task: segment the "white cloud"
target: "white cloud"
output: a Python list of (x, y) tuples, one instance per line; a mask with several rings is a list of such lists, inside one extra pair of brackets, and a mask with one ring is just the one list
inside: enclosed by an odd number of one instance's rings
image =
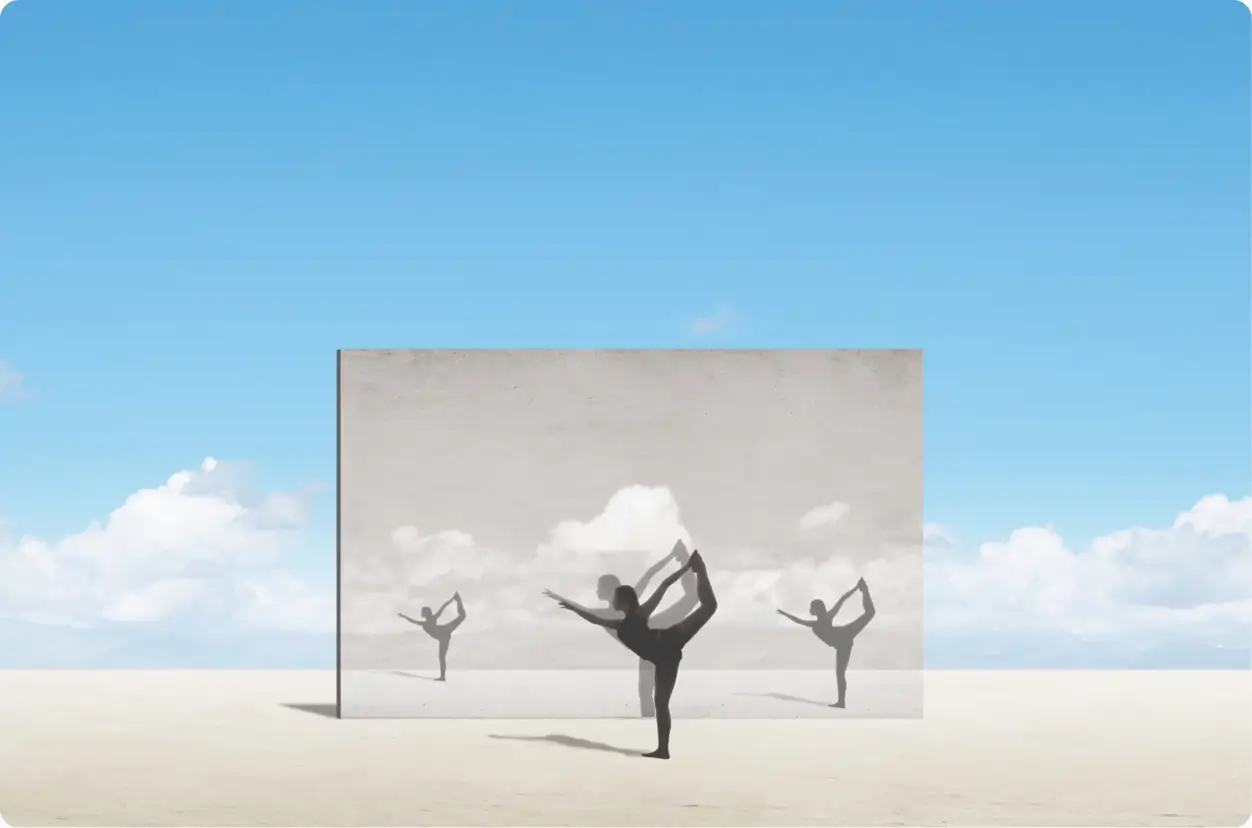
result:
[(586, 520), (568, 520), (557, 523), (547, 537), (533, 547), (507, 551), (490, 548), (459, 529), (440, 529), (425, 533), (418, 527), (406, 524), (391, 531), (388, 549), (375, 549), (345, 561), (343, 627), (356, 634), (379, 635), (411, 629), (397, 613), (413, 614), (422, 606), (438, 606), (456, 590), (463, 590), (466, 610), (477, 629), (499, 624), (532, 623), (552, 615), (553, 604), (542, 596), (542, 588), (553, 588), (576, 600), (594, 603), (596, 578), (618, 566), (624, 579), (636, 577), (660, 555), (666, 554), (677, 540), (691, 541), (672, 493), (668, 488), (633, 485), (614, 492), (601, 512)]
[(567, 559), (572, 556), (596, 555), (608, 552), (667, 550), (679, 539), (690, 545), (690, 535), (682, 524), (678, 504), (669, 488), (634, 485), (620, 489), (612, 495), (602, 512), (588, 521), (567, 520), (556, 525), (547, 542), (540, 547), (539, 556)]
[(691, 334), (697, 336), (707, 336), (726, 330), (733, 321), (734, 317), (732, 310), (724, 305), (720, 305), (711, 315), (698, 317), (692, 321), (689, 329)]
[(1252, 497), (1232, 502), (1224, 496), (1209, 496), (1181, 514), (1169, 529), (1130, 528), (1098, 537), (1084, 549), (1071, 549), (1051, 527), (1027, 527), (1014, 531), (1006, 541), (983, 543), (973, 555), (953, 548), (928, 547), (926, 573), (928, 630), (942, 635), (985, 634), (991, 630), (1008, 635), (1045, 633), (1087, 640), (1143, 642), (1155, 636), (1190, 638), (1215, 646), (1246, 642), (1252, 615)]
[(923, 526), (923, 540), (927, 547), (950, 547), (956, 545), (957, 539), (952, 532), (949, 527), (936, 523), (925, 523)]
[(801, 532), (810, 533), (831, 529), (836, 526), (848, 512), (849, 508), (847, 504), (837, 501), (821, 506), (815, 507), (800, 517), (798, 525)]
[(102, 522), (94, 522), (81, 531), (52, 542), (31, 536), (0, 536), (0, 617), (88, 626), (99, 621), (169, 623), (192, 619), (226, 625), (325, 631), (333, 629), (333, 597), (293, 579), (281, 569), (284, 555), (298, 547), (308, 511), (308, 492), (264, 492), (255, 486), (247, 463), (221, 463), (209, 457), (198, 469), (177, 472), (161, 485), (132, 494)]
[(29, 394), (25, 386), (23, 375), (6, 362), (0, 359), (0, 403), (7, 402), (23, 402), (29, 399)]

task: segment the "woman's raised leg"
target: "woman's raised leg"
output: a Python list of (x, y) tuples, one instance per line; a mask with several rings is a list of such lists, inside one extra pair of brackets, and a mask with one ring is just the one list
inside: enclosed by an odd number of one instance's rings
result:
[(697, 550), (690, 558), (691, 571), (695, 573), (697, 580), (696, 592), (699, 604), (689, 615), (671, 628), (677, 637), (677, 645), (685, 646), (713, 616), (717, 609), (717, 600), (710, 581), (705, 563)]

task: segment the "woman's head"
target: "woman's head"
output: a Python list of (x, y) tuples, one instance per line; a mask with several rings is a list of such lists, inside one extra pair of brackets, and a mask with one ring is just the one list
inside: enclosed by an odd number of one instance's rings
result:
[(823, 601), (815, 599), (811, 601), (809, 607), (810, 613), (814, 616), (822, 616), (826, 611), (826, 607)]
[(426, 606), (421, 608), (421, 614), (424, 619), (430, 619), (433, 615), (433, 610), (428, 606)]
[(633, 587), (626, 585), (618, 585), (613, 593), (612, 600), (613, 609), (626, 613), (630, 613), (638, 609), (639, 603), (637, 594)]
[(597, 583), (597, 595), (600, 600), (608, 602), (612, 601), (615, 591), (620, 585), (620, 579), (616, 576), (611, 574), (607, 574), (600, 577)]

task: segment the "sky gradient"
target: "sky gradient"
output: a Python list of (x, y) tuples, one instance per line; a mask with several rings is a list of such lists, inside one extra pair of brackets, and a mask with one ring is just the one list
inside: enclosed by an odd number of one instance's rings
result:
[[(957, 616), (928, 617), (927, 658), (946, 665), (1247, 663), (1252, 391), (1249, 11), (1239, 2), (719, 2), (603, 4), (224, 2), (17, 0), (0, 13), (0, 73), (14, 81), (0, 108), (0, 517), (0, 615), (15, 631), (5, 659), (61, 653), (69, 663), (174, 662), (245, 637), (260, 663), (327, 658), (316, 628), (333, 575), (334, 350), (370, 347), (884, 347), (925, 349), (925, 512), (943, 546), (927, 592), (980, 609), (1003, 631), (988, 642)], [(155, 591), (168, 611), (139, 622), (135, 595)], [(987, 590), (1034, 608), (1014, 627)], [(193, 580), (213, 579), (215, 599), (186, 610)], [(202, 467), (206, 456), (233, 462), (229, 486)], [(259, 542), (261, 560), (235, 554)]]

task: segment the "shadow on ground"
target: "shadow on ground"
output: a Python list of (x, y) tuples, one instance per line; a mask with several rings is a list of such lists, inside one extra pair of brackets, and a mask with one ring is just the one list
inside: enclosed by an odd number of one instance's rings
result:
[(769, 698), (788, 702), (805, 704), (824, 707), (830, 707), (831, 705), (825, 702), (790, 695), (781, 693), (738, 693), (735, 695), (763, 698)]
[(395, 675), (410, 678), (415, 678), (435, 682), (439, 681), (438, 677), (427, 676), (414, 673), (396, 670), (391, 672)]
[(281, 706), (294, 710), (328, 718), (338, 718), (338, 706), (335, 704), (307, 704), (283, 703)]
[(542, 736), (487, 734), (493, 739), (536, 742), (545, 742), (574, 749), (589, 750), (616, 753), (621, 755), (636, 756), (642, 755), (642, 751), (627, 749), (599, 742), (561, 734), (550, 734)]

